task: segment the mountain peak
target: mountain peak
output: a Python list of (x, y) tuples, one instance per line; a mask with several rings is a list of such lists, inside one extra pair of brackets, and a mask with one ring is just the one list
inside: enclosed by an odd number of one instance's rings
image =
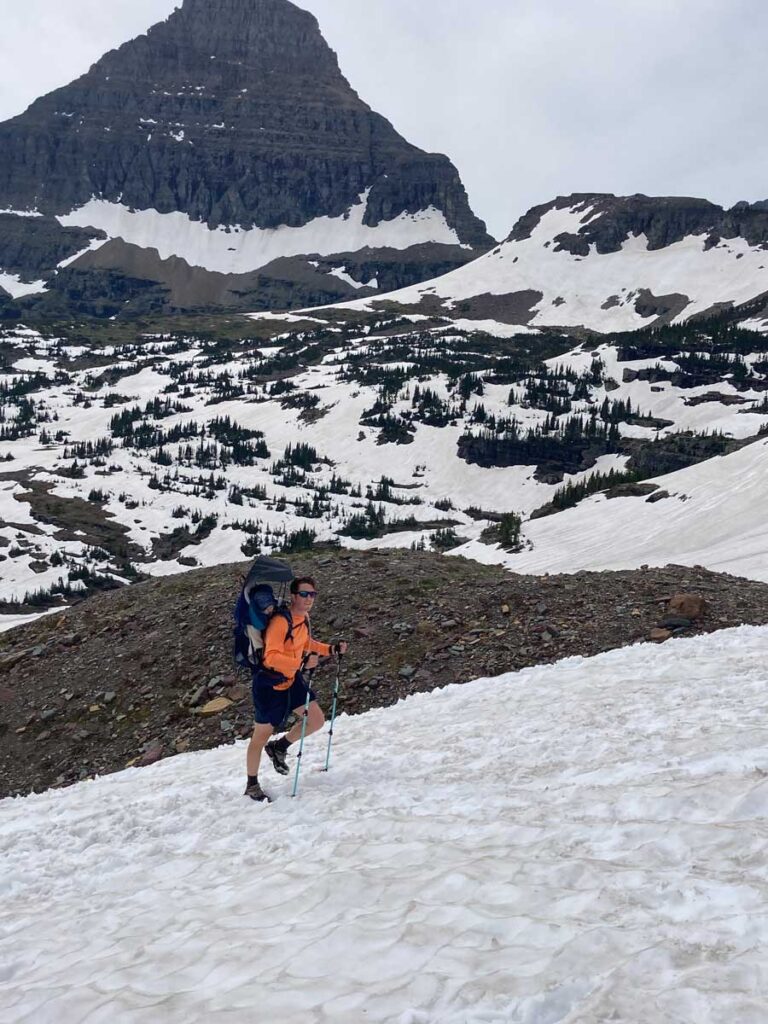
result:
[(276, 71), (283, 75), (310, 73), (314, 76), (340, 75), (336, 55), (324, 40), (316, 17), (287, 0), (184, 0), (183, 4), (164, 21), (155, 25), (145, 34), (106, 55), (95, 67), (109, 64), (127, 48), (141, 48), (159, 73), (173, 73), (179, 69), (186, 69), (192, 74), (205, 77), (217, 68), (207, 68), (206, 63), (214, 60), (241, 63), (243, 76), (257, 72), (262, 75)]
[(368, 226), (434, 209), (442, 212), (455, 242), (486, 247), (492, 243), (483, 223), (472, 214), (457, 171), (445, 156), (425, 153), (402, 138), (390, 123), (364, 103), (341, 74), (335, 53), (324, 40), (315, 17), (287, 0), (186, 0), (179, 9), (144, 34), (107, 53), (84, 76), (36, 101), (25, 113), (0, 126), (0, 207), (61, 215), (97, 199), (135, 209), (187, 215), (214, 228), (220, 225), (248, 228), (300, 227), (319, 217), (341, 218), (367, 194), (364, 223)]
[[(114, 288), (103, 274), (114, 271), (158, 284), (170, 305), (173, 288), (156, 262), (178, 256), (190, 266), (240, 278), (282, 258), (341, 255), (341, 262), (318, 275), (317, 286), (298, 288), (286, 301), (300, 305), (338, 295), (351, 254), (366, 248), (386, 252), (412, 250), (393, 272), (400, 285), (430, 277), (429, 267), (455, 268), (494, 241), (472, 212), (457, 170), (446, 156), (427, 153), (405, 140), (385, 118), (370, 108), (348, 83), (314, 16), (287, 0), (188, 0), (165, 20), (104, 56), (76, 81), (37, 100), (24, 114), (0, 125), (0, 209), (42, 213), (51, 239), (47, 251), (72, 253), (73, 238), (63, 239), (61, 226), (96, 229), (92, 238), (115, 239), (155, 255), (136, 262), (136, 253), (110, 247), (110, 267), (93, 268), (82, 251), (64, 275), (99, 272), (101, 290)], [(32, 268), (15, 243), (24, 226), (10, 225), (0, 240), (0, 272), (44, 280), (59, 262)], [(343, 296), (393, 273), (366, 260), (365, 277), (344, 286)], [(253, 294), (255, 281), (232, 280), (232, 295)], [(291, 270), (294, 280), (318, 266), (313, 262)], [(268, 300), (252, 296), (256, 309)]]

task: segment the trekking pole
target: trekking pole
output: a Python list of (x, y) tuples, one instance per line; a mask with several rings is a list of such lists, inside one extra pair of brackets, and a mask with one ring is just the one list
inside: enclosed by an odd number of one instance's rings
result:
[(337, 653), (337, 665), (335, 681), (333, 692), (332, 709), (327, 750), (325, 763), (323, 771), (328, 771), (330, 761), (335, 719), (336, 715), (339, 690), (341, 653)]
[(297, 754), (296, 767), (293, 786), (291, 796), (295, 797), (297, 793), (299, 777), (308, 717), (309, 707), (311, 700), (311, 692), (310, 685), (313, 670), (309, 670), (307, 681), (307, 693), (303, 712), (302, 725), (299, 749)]

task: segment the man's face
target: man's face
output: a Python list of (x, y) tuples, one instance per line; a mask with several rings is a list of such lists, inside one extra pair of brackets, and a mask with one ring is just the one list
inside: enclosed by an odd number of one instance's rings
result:
[(308, 613), (313, 607), (317, 593), (316, 589), (310, 583), (301, 583), (294, 596), (295, 606), (298, 613)]

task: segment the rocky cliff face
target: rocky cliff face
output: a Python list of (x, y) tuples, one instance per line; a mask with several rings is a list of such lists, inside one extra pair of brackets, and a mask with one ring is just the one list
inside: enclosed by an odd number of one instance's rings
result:
[[(0, 209), (37, 211), (49, 217), (71, 214), (95, 198), (120, 209), (184, 215), (209, 229), (237, 226), (241, 229), (303, 228), (319, 218), (342, 218), (362, 206), (362, 227), (369, 229), (414, 215), (423, 221), (399, 248), (436, 241), (486, 250), (493, 241), (471, 210), (457, 171), (446, 156), (425, 153), (403, 139), (387, 120), (368, 107), (346, 81), (313, 16), (285, 0), (185, 0), (181, 8), (145, 34), (107, 54), (78, 80), (36, 101), (25, 113), (0, 125)], [(104, 227), (91, 207), (80, 219), (69, 217), (68, 225)], [(429, 218), (439, 220), (443, 237), (430, 235)], [(194, 254), (180, 252), (190, 265), (206, 265)], [(52, 249), (48, 269), (55, 267), (60, 251)], [(168, 225), (157, 217), (156, 230), (166, 234)], [(106, 226), (108, 236), (130, 239)], [(271, 257), (298, 255), (295, 251), (271, 253)], [(149, 233), (146, 246), (160, 248)], [(431, 266), (414, 279), (430, 276)], [(240, 273), (258, 269), (240, 265)], [(375, 235), (364, 243), (376, 247)]]
[(22, 217), (14, 214), (0, 213), (0, 266), (5, 272), (16, 275), (22, 280), (33, 281), (41, 278), (51, 267), (69, 259), (87, 248), (92, 240), (100, 238), (106, 240), (104, 232), (74, 227), (64, 228), (52, 217)]
[(529, 238), (544, 216), (552, 211), (582, 208), (589, 216), (577, 232), (564, 232), (554, 238), (558, 250), (585, 257), (594, 245), (598, 254), (618, 252), (631, 236), (645, 235), (649, 251), (662, 249), (689, 236), (706, 236), (706, 247), (716, 246), (722, 239), (743, 238), (750, 246), (768, 245), (768, 204), (742, 202), (727, 210), (704, 199), (681, 197), (650, 197), (642, 195), (619, 197), (608, 194), (573, 194), (533, 208), (517, 222), (507, 241), (520, 241)]

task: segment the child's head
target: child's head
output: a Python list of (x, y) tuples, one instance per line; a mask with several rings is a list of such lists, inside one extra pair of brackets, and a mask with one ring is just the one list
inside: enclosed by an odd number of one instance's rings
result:
[(276, 602), (273, 590), (271, 586), (267, 584), (260, 584), (253, 589), (250, 596), (251, 602), (258, 611), (266, 615), (270, 615), (274, 610)]

